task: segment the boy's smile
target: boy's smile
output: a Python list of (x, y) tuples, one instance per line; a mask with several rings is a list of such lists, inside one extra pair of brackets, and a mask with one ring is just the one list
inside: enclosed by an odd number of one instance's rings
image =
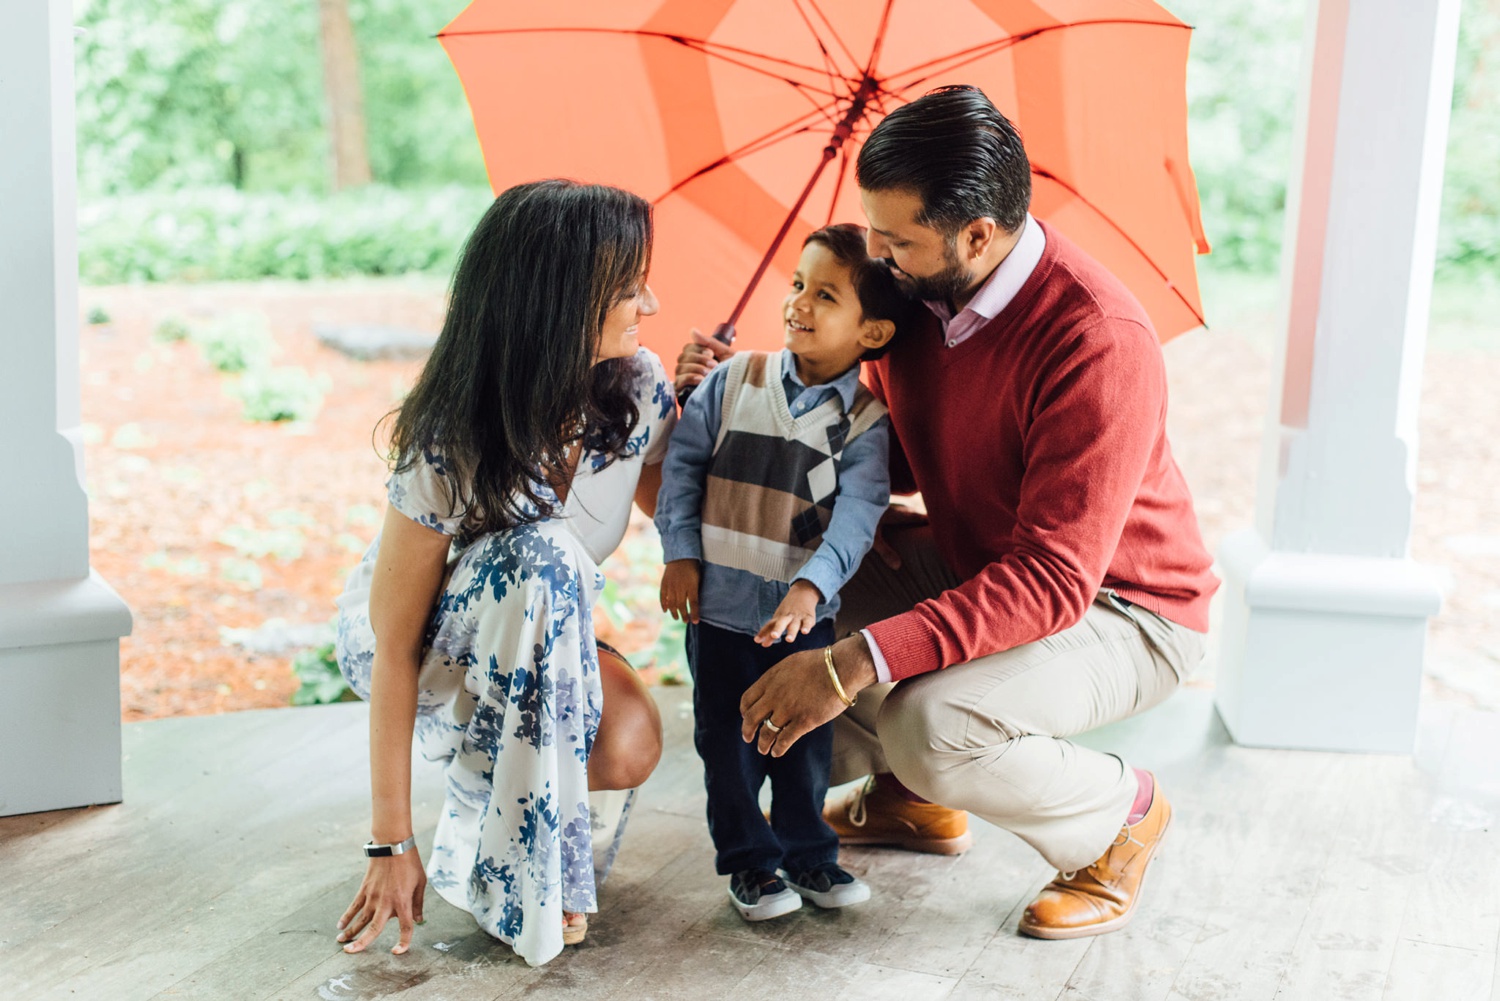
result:
[(837, 377), (858, 363), (870, 343), (871, 325), (865, 318), (849, 266), (840, 261), (829, 248), (818, 242), (810, 242), (804, 247), (788, 293), (783, 303), (784, 343), (796, 357), (798, 376), (805, 385), (821, 384)]

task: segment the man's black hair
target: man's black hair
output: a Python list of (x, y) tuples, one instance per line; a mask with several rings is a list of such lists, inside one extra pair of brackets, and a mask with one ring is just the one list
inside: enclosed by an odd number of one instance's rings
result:
[(865, 141), (857, 159), (856, 177), (860, 188), (872, 191), (906, 190), (918, 194), (924, 207), (917, 221), (951, 236), (973, 219), (990, 216), (1007, 232), (1016, 232), (1024, 222), (1031, 198), (1031, 170), (1019, 132), (977, 87), (959, 85), (936, 89), (886, 115)]

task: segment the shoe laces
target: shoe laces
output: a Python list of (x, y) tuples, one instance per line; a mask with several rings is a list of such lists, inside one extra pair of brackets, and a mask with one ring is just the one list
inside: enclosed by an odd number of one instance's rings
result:
[(855, 792), (847, 812), (848, 821), (852, 826), (863, 827), (867, 819), (865, 799), (875, 788), (875, 778), (873, 774), (868, 776), (864, 784)]

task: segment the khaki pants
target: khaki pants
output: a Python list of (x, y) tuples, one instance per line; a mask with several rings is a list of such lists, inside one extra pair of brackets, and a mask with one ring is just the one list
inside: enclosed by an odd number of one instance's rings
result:
[[(875, 685), (860, 693), (857, 705), (837, 719), (831, 779), (836, 785), (872, 773), (891, 772), (910, 789), (928, 800), (971, 812), (1021, 837), (1061, 871), (1087, 867), (1107, 850), (1130, 812), (1138, 783), (1122, 758), (1081, 747), (1065, 738), (1138, 713), (1163, 701), (1204, 657), (1203, 635), (1101, 592), (1079, 624), (1042, 640), (889, 685)], [(900, 613), (961, 583), (941, 562), (927, 527), (889, 533), (904, 565), (894, 572), (872, 551), (842, 593), (839, 635)]]

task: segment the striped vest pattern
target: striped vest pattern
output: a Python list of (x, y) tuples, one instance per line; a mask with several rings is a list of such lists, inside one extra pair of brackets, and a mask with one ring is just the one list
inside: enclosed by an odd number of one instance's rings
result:
[(816, 550), (829, 523), (837, 490), (843, 447), (883, 417), (887, 409), (862, 385), (858, 387), (853, 405), (846, 414), (838, 393), (798, 418), (791, 415), (782, 386), (781, 353), (739, 352), (732, 357), (726, 379), (719, 434), (708, 466), (700, 528), (705, 561), (745, 571), (767, 579), (790, 583)]

